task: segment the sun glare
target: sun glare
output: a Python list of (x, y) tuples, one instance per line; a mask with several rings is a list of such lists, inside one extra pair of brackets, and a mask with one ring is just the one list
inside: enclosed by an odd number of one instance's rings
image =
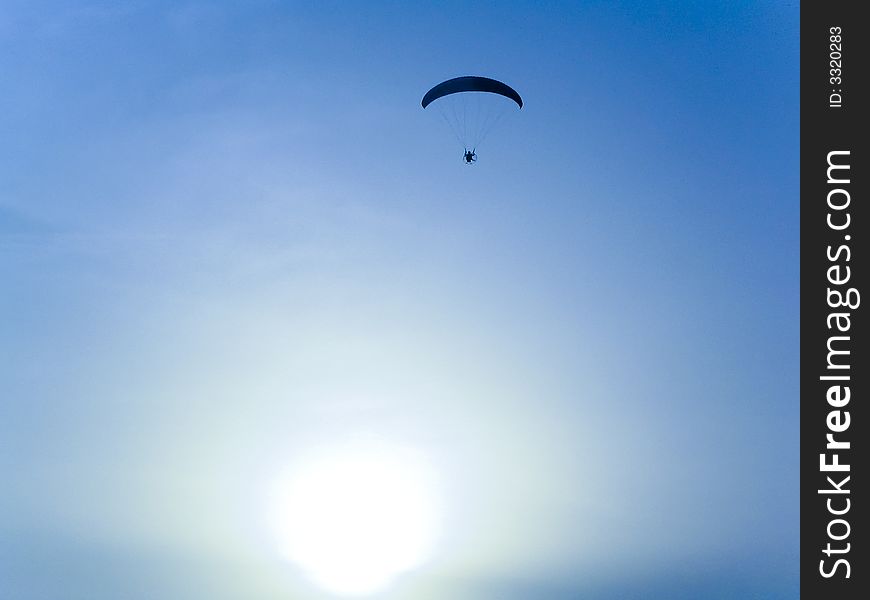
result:
[(345, 448), (308, 459), (279, 479), (273, 492), (272, 511), (273, 526), (283, 555), (304, 569), (317, 584), (329, 591), (350, 595), (364, 595), (385, 587), (395, 576), (416, 566), (424, 560), (434, 540), (437, 512), (432, 474), (423, 461), (414, 459), (414, 454), (404, 448)]

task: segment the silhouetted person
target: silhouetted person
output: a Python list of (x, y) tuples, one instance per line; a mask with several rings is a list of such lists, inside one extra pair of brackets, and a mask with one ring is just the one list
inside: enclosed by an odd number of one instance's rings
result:
[(466, 150), (464, 155), (464, 159), (466, 163), (466, 164), (470, 164), (476, 161), (476, 155), (474, 151), (472, 150), (473, 151)]

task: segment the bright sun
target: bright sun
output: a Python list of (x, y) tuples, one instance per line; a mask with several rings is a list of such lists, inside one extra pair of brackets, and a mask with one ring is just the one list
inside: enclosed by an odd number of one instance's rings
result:
[(335, 593), (364, 595), (384, 587), (397, 575), (419, 564), (430, 549), (436, 530), (437, 509), (432, 474), (423, 462), (406, 448), (355, 447), (335, 450), (309, 459), (277, 481), (272, 498), (272, 521), (282, 553), (306, 571), (320, 586)]

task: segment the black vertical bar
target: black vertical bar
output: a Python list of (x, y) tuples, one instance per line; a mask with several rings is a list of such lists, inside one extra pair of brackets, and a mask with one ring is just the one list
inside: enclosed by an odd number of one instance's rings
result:
[(862, 458), (870, 441), (867, 425), (870, 364), (863, 349), (867, 347), (866, 307), (860, 306), (870, 264), (866, 253), (870, 199), (867, 195), (866, 111), (870, 108), (865, 88), (868, 69), (866, 38), (870, 35), (870, 24), (857, 16), (861, 2), (804, 2), (801, 7), (801, 431), (801, 590), (802, 598), (842, 600), (870, 598), (870, 562), (866, 546), (870, 545), (866, 516), (870, 495), (857, 490), (870, 490), (870, 480)]

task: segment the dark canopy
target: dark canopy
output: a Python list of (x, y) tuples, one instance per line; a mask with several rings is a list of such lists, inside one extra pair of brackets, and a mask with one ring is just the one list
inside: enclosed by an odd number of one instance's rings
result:
[(433, 101), (444, 96), (461, 92), (487, 92), (501, 95), (514, 101), (522, 109), (523, 103), (522, 98), (515, 90), (506, 84), (490, 78), (474, 76), (463, 76), (448, 80), (438, 84), (427, 92), (422, 99), (422, 105), (424, 109)]

